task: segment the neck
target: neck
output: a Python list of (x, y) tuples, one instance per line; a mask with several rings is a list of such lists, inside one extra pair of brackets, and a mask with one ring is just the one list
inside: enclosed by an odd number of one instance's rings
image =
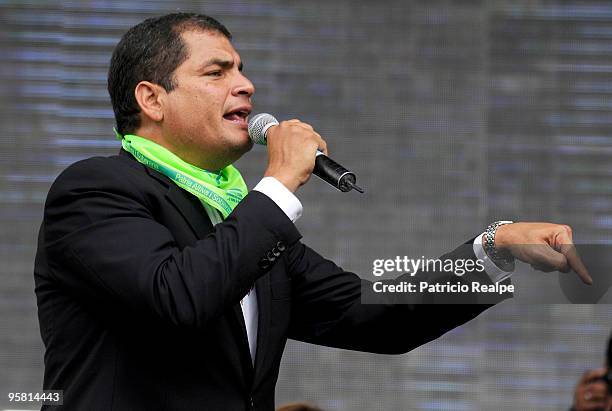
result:
[(236, 161), (241, 155), (232, 156), (228, 152), (224, 155), (213, 157), (208, 156), (204, 153), (198, 152), (187, 146), (179, 146), (171, 143), (163, 137), (161, 133), (156, 131), (143, 128), (138, 128), (133, 134), (151, 141), (167, 149), (187, 163), (197, 167), (201, 169), (216, 172), (226, 167)]
[(122, 141), (122, 145), (124, 149), (132, 154), (137, 161), (146, 166), (152, 168), (158, 172), (163, 174), (180, 187), (221, 212), (225, 219), (247, 193), (248, 189), (238, 170), (234, 167), (226, 167), (222, 173), (214, 174), (196, 168), (197, 164), (189, 163), (174, 152), (150, 139), (135, 135), (124, 135)]

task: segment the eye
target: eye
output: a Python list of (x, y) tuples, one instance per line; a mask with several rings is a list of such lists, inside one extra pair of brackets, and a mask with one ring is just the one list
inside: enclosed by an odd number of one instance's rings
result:
[(214, 71), (209, 72), (205, 75), (216, 77), (220, 77), (223, 74), (221, 70), (216, 70)]

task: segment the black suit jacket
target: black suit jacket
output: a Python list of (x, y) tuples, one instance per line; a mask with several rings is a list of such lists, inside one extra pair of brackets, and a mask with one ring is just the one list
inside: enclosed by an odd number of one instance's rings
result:
[[(278, 206), (264, 194), (251, 191), (224, 222), (213, 228), (198, 200), (155, 171), (145, 167), (122, 150), (119, 156), (90, 158), (72, 165), (59, 176), (48, 193), (35, 263), (35, 279), (41, 335), (46, 348), (44, 388), (64, 390), (64, 410), (224, 410), (273, 410), (274, 393), (281, 357), (287, 338), (335, 347), (381, 353), (402, 353), (435, 338), (486, 309), (485, 305), (452, 307), (420, 305), (361, 304), (361, 288), (365, 281), (345, 271), (300, 242), (300, 233)], [(255, 283), (259, 311), (256, 359), (252, 365), (239, 301)], [(469, 247), (448, 255), (453, 258), (475, 258)]]

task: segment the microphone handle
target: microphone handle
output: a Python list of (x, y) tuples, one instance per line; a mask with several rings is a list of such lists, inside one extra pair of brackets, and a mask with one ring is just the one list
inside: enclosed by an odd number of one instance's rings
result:
[(313, 173), (320, 178), (343, 192), (347, 192), (354, 189), (361, 193), (365, 192), (360, 187), (356, 185), (356, 178), (355, 174), (351, 172), (325, 155), (321, 151), (317, 151)]

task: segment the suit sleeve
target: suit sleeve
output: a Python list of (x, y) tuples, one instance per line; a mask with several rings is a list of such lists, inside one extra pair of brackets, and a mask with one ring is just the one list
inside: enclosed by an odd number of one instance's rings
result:
[[(457, 305), (442, 304), (435, 301), (421, 301), (417, 304), (401, 300), (392, 295), (375, 296), (377, 300), (367, 298), (364, 294), (372, 290), (372, 283), (344, 270), (300, 242), (291, 249), (290, 261), (293, 289), (293, 301), (289, 337), (301, 341), (346, 349), (388, 354), (404, 353), (438, 337), (450, 330), (472, 319), (493, 304), (481, 304), (468, 295), (469, 301), (462, 301)], [(475, 258), (471, 244), (464, 244), (454, 251), (440, 258)], [(432, 273), (431, 282), (443, 282), (447, 279), (455, 281), (459, 278), (452, 273)], [(491, 282), (485, 272), (477, 276), (465, 276), (461, 281)], [(391, 283), (422, 278), (422, 274), (415, 277), (404, 275), (386, 282)], [(497, 298), (497, 303), (504, 298)]]
[(80, 162), (68, 168), (54, 183), (47, 198), (41, 236), (50, 276), (68, 293), (99, 312), (110, 308), (135, 312), (148, 318), (187, 327), (202, 327), (238, 302), (266, 270), (258, 264), (262, 255), (280, 241), (290, 245), (298, 241), (300, 235), (292, 223), (270, 199), (258, 192), (250, 192), (224, 222), (217, 225), (211, 234), (189, 246), (180, 248), (166, 226), (156, 221), (153, 197), (137, 187), (139, 181), (131, 180), (110, 167), (107, 159), (97, 158)]

